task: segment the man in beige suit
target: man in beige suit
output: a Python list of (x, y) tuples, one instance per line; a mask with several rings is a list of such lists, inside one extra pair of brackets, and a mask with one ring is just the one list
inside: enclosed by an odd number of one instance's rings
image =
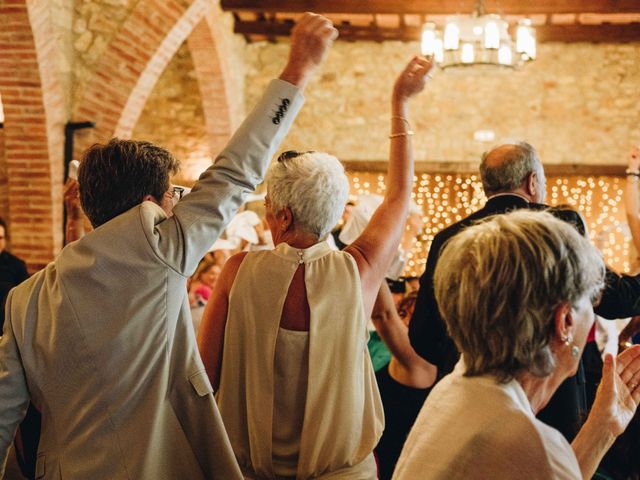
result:
[(290, 59), (279, 79), (272, 82), (264, 96), (210, 168), (204, 172), (190, 194), (172, 208), (175, 192), (168, 180), (178, 164), (168, 152), (145, 142), (115, 141), (88, 150), (79, 173), (82, 206), (96, 229), (64, 249), (55, 261), (9, 294), (4, 332), (0, 340), (0, 478), (11, 441), (31, 399), (42, 414), (42, 431), (35, 478), (60, 479), (229, 479), (242, 478), (213, 398), (210, 384), (196, 346), (187, 299), (186, 280), (246, 197), (262, 179), (268, 163), (304, 101), (300, 92), (320, 64), (337, 33), (328, 20), (308, 13), (293, 30)]

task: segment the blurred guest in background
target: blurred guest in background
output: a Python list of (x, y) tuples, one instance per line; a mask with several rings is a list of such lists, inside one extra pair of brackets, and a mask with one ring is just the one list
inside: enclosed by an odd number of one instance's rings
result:
[(29, 277), (25, 262), (9, 252), (7, 248), (9, 237), (9, 230), (7, 224), (4, 219), (0, 217), (0, 304), (1, 308), (0, 313), (0, 335), (4, 324), (5, 314), (4, 309), (8, 292), (13, 288)]

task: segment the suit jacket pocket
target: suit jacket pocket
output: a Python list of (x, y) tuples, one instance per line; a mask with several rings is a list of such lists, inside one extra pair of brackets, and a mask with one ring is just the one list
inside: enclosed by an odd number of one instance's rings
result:
[(45, 454), (40, 454), (37, 456), (35, 474), (35, 479), (41, 479), (45, 477), (46, 470), (45, 465), (45, 461), (46, 459)]
[(213, 393), (213, 389), (210, 382), (205, 369), (190, 376), (189, 379), (193, 387), (198, 395), (202, 397), (207, 395)]

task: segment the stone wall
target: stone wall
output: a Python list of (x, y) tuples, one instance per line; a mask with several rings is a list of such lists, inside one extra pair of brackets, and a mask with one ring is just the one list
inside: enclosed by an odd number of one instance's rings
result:
[(77, 104), (83, 96), (86, 83), (100, 58), (105, 52), (112, 38), (131, 13), (136, 4), (140, 0), (75, 0), (75, 4), (72, 29), (73, 33), (72, 40), (73, 44), (72, 53), (74, 60), (74, 69), (73, 73), (74, 85), (72, 103)]
[[(640, 142), (640, 123), (637, 118), (640, 102), (640, 44), (540, 44), (537, 61), (516, 72), (436, 72), (426, 92), (414, 101), (411, 110), (416, 160), (476, 161), (488, 145), (474, 140), (473, 135), (476, 130), (494, 130), (496, 138), (495, 143), (516, 139), (525, 139), (537, 147), (545, 163), (613, 164), (624, 163), (631, 142)], [(286, 141), (286, 148), (318, 149), (332, 152), (344, 160), (382, 160), (387, 159), (389, 119), (389, 93), (396, 74), (419, 48), (416, 43), (347, 43), (337, 42), (331, 52), (319, 78), (309, 85), (304, 109)], [(287, 45), (261, 42), (246, 46), (246, 101), (249, 106), (255, 102), (269, 80), (278, 73), (286, 61)]]
[(133, 133), (135, 139), (148, 140), (163, 146), (173, 153), (182, 163), (182, 170), (175, 182), (190, 183), (198, 176), (197, 166), (206, 158), (209, 164), (211, 157), (205, 124), (202, 103), (191, 55), (185, 42), (180, 48), (160, 78), (150, 98), (148, 99), (140, 119)]

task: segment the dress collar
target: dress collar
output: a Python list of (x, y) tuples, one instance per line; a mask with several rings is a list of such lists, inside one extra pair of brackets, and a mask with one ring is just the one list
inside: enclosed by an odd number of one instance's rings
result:
[(277, 246), (273, 251), (276, 255), (284, 259), (299, 263), (304, 263), (316, 260), (324, 256), (333, 251), (327, 241), (322, 241), (304, 249), (295, 248), (283, 242), (277, 245)]
[(523, 200), (527, 203), (530, 203), (528, 199), (524, 196), (518, 193), (512, 192), (508, 192), (504, 193), (500, 193), (493, 195), (487, 199), (490, 200), (501, 197), (509, 196), (513, 196), (518, 197)]

